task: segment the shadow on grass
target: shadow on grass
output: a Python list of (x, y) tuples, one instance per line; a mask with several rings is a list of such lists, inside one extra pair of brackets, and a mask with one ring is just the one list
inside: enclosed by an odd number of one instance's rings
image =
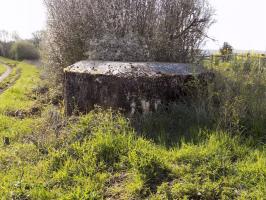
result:
[(156, 143), (167, 146), (175, 146), (181, 144), (181, 142), (191, 142), (196, 143), (201, 140), (201, 130), (207, 130), (211, 129), (212, 125), (212, 119), (208, 112), (207, 113), (206, 108), (196, 107), (188, 103), (177, 102), (171, 104), (167, 106), (163, 106), (156, 112), (143, 115), (142, 114), (138, 114), (130, 119), (132, 125), (135, 129), (137, 133), (145, 137), (146, 138), (151, 139)]

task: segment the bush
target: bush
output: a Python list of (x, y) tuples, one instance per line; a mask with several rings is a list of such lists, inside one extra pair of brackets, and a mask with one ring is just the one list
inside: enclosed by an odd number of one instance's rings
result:
[(127, 35), (126, 36), (122, 38), (117, 38), (114, 34), (110, 34), (105, 36), (101, 39), (97, 39), (90, 42), (87, 46), (88, 46), (88, 50), (87, 55), (89, 59), (93, 60), (97, 60), (120, 61), (146, 61), (152, 59), (150, 55), (146, 44), (144, 40), (135, 35), (131, 34)]
[(212, 17), (213, 11), (206, 0), (137, 0), (133, 1), (115, 0), (84, 0), (71, 1), (65, 0), (45, 0), (48, 12), (48, 29), (46, 37), (46, 49), (45, 56), (53, 74), (58, 74), (58, 78), (62, 78), (63, 68), (76, 62), (86, 58), (95, 59), (125, 61), (123, 60), (138, 61), (149, 61), (174, 62), (189, 62), (198, 52), (199, 47), (206, 35), (206, 31), (212, 23)]
[(19, 41), (14, 43), (13, 43), (11, 48), (10, 53), (12, 57), (13, 58), (17, 60), (29, 59), (32, 60), (39, 59), (39, 53), (37, 49), (36, 49), (32, 43), (25, 41)]
[(10, 50), (13, 43), (12, 41), (8, 42), (4, 42), (0, 41), (0, 56), (6, 57), (8, 58), (12, 57), (10, 55)]
[(221, 55), (223, 56), (223, 60), (225, 61), (229, 61), (232, 57), (233, 53), (233, 48), (229, 43), (225, 42), (224, 42), (223, 46), (220, 50)]

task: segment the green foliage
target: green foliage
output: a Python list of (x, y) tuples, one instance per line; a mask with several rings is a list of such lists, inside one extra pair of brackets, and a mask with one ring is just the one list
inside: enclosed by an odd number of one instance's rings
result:
[(18, 41), (14, 43), (13, 42), (10, 52), (12, 58), (17, 60), (30, 59), (39, 59), (39, 53), (35, 46), (31, 43), (27, 41)]
[[(266, 173), (265, 166), (266, 162), (265, 151), (262, 147), (255, 149), (249, 145), (249, 141), (245, 141), (239, 136), (231, 136), (226, 133), (205, 132), (205, 136), (197, 145), (184, 143), (178, 148), (172, 148), (168, 150), (149, 141), (136, 136), (125, 118), (117, 113), (97, 109), (81, 118), (75, 123), (65, 128), (71, 132), (65, 139), (60, 141), (60, 145), (48, 145), (49, 153), (41, 156), (33, 145), (16, 146), (20, 151), (16, 154), (8, 154), (13, 151), (10, 146), (1, 152), (1, 159), (6, 161), (4, 166), (8, 173), (0, 174), (4, 181), (2, 187), (10, 189), (2, 191), (2, 195), (8, 196), (7, 191), (12, 191), (17, 197), (26, 196), (33, 199), (103, 199), (109, 197), (116, 197), (116, 199), (144, 198), (153, 199), (178, 199), (182, 198), (193, 199), (231, 199), (252, 198), (259, 199), (265, 195), (265, 179)], [(21, 171), (12, 163), (17, 160), (25, 165), (22, 179), (20, 180)], [(12, 186), (8, 180), (20, 181), (18, 188)], [(17, 176), (11, 174), (15, 169)], [(13, 155), (13, 159), (5, 158)]]
[(252, 55), (242, 55), (236, 56), (229, 62), (221, 62), (219, 66), (212, 66), (213, 70), (215, 71), (216, 77), (215, 83), (209, 89), (209, 98), (213, 101), (211, 105), (215, 114), (215, 119), (221, 128), (230, 132), (239, 132), (246, 135), (248, 137), (259, 138), (265, 141), (266, 121), (266, 105), (264, 100), (266, 88), (266, 75), (265, 71), (266, 65), (265, 58), (258, 55)]
[(225, 42), (224, 42), (223, 46), (220, 50), (220, 54), (222, 55), (224, 60), (227, 61), (229, 61), (231, 58), (233, 54), (233, 48), (229, 43)]
[(7, 42), (0, 41), (0, 56), (9, 57), (10, 57), (10, 50), (13, 43), (12, 41), (7, 41), (9, 42), (5, 41)]

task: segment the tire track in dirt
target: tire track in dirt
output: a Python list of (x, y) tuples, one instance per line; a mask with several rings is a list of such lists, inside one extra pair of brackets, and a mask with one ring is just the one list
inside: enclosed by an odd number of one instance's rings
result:
[(1, 65), (5, 66), (7, 70), (0, 76), (0, 82), (1, 82), (6, 78), (9, 76), (12, 71), (11, 67), (10, 67), (7, 65), (1, 62), (0, 63)]
[[(9, 77), (9, 76), (12, 72), (13, 71), (12, 67), (11, 67), (3, 62), (0, 61), (0, 64), (6, 67), (7, 69), (5, 73), (0, 76), (0, 83), (2, 82)], [(20, 70), (17, 70), (16, 73), (15, 77), (12, 80), (12, 81), (7, 84), (4, 88), (0, 88), (0, 95), (6, 90), (9, 88), (19, 79), (20, 75)]]

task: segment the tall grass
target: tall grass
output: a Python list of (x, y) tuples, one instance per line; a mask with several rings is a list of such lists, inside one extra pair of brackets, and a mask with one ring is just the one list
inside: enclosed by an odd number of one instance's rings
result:
[(183, 140), (196, 142), (200, 130), (208, 130), (228, 132), (233, 135), (242, 135), (245, 137), (252, 137), (257, 142), (265, 143), (266, 139), (266, 83), (266, 58), (258, 55), (238, 55), (228, 62), (223, 62), (221, 58), (213, 56), (212, 59), (204, 60), (204, 65), (214, 73), (215, 77), (213, 81), (208, 83), (207, 94), (205, 90), (201, 91), (201, 87), (193, 99), (184, 99), (172, 104), (156, 113), (151, 113), (147, 115), (137, 117), (133, 119), (133, 124), (137, 129), (141, 133), (146, 137), (151, 138), (160, 143), (164, 142), (167, 146)]
[(20, 77), (13, 86), (3, 93), (0, 97), (0, 113), (2, 113), (6, 111), (7, 110), (11, 110), (15, 111), (23, 109), (27, 109), (31, 107), (34, 102), (26, 93), (30, 93), (33, 88), (39, 83), (39, 74), (38, 70), (33, 66), (25, 63), (21, 63), (16, 67), (20, 70), (21, 75)]
[(228, 63), (221, 62), (216, 66), (212, 66), (213, 70), (216, 72), (217, 76), (216, 80), (210, 92), (210, 98), (215, 98), (218, 104), (214, 110), (216, 114), (217, 122), (219, 128), (227, 130), (231, 132), (238, 132), (246, 136), (250, 136), (254, 138), (259, 138), (265, 142), (266, 122), (266, 104), (265, 100), (266, 94), (266, 58), (259, 55), (251, 55), (240, 55), (236, 56)]
[(265, 150), (250, 146), (248, 141), (238, 136), (234, 136), (221, 132), (204, 132), (202, 137), (197, 144), (182, 142), (179, 147), (168, 149), (136, 135), (126, 118), (118, 113), (97, 109), (87, 115), (80, 118), (66, 127), (67, 136), (44, 146), (48, 152), (40, 151), (37, 146), (29, 143), (22, 143), (0, 151), (0, 159), (2, 163), (2, 174), (0, 171), (1, 185), (0, 195), (6, 198), (23, 199), (27, 198), (34, 199), (251, 199), (263, 199), (266, 193), (265, 181), (266, 173), (265, 167), (266, 161)]
[[(31, 127), (35, 120), (28, 116), (29, 117), (23, 116), (35, 105), (35, 100), (31, 96), (35, 94), (30, 94), (33, 88), (37, 85), (39, 81), (39, 77), (38, 70), (33, 66), (23, 63), (18, 64), (18, 63), (8, 59), (4, 58), (0, 58), (1, 61), (10, 64), (8, 65), (19, 64), (16, 68), (20, 69), (21, 73), (20, 77), (14, 85), (10, 88), (4, 91), (0, 96), (0, 138), (7, 137), (12, 139), (16, 137), (21, 134), (25, 134), (31, 132)], [(12, 72), (10, 76), (12, 76)]]

